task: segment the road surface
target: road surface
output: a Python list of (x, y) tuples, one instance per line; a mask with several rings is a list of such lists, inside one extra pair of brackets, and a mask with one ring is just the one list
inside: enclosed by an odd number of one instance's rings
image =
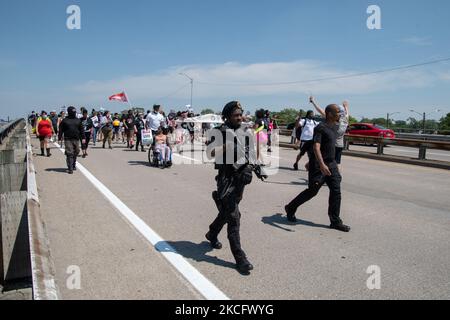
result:
[[(217, 211), (210, 195), (215, 186), (213, 165), (196, 162), (174, 166), (163, 170), (148, 166), (147, 153), (127, 150), (122, 144), (115, 144), (113, 150), (91, 147), (87, 159), (78, 158), (81, 165), (148, 226), (177, 251), (182, 258), (198, 271), (225, 296), (231, 299), (450, 299), (450, 197), (450, 171), (343, 156), (342, 219), (353, 228), (349, 234), (328, 229), (329, 221), (327, 216), (328, 190), (325, 186), (317, 196), (298, 211), (299, 223), (287, 223), (283, 206), (304, 189), (307, 183), (307, 173), (303, 171), (293, 172), (291, 168), (296, 151), (284, 148), (270, 160), (279, 162), (279, 172), (264, 183), (256, 179), (246, 190), (241, 205), (241, 239), (244, 250), (255, 267), (250, 276), (243, 276), (235, 270), (225, 231), (219, 236), (224, 246), (222, 250), (211, 250), (204, 236)], [(205, 299), (204, 295), (177, 269), (163, 255), (164, 249), (151, 244), (87, 178), (79, 169), (72, 175), (66, 174), (64, 155), (55, 147), (51, 158), (36, 156), (35, 161), (41, 206), (47, 226), (51, 248), (57, 272), (57, 282), (63, 299)], [(369, 266), (377, 266), (381, 272), (381, 289), (370, 290), (367, 285)], [(72, 266), (79, 268), (81, 275), (80, 290), (72, 287), (70, 275)], [(191, 155), (186, 151), (179, 160), (189, 161)], [(38, 141), (33, 139), (34, 150), (38, 153)]]

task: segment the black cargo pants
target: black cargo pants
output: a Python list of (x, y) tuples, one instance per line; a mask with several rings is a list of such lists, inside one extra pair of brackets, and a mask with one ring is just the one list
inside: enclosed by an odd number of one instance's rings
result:
[(217, 185), (217, 192), (213, 192), (213, 197), (219, 210), (219, 213), (217, 217), (209, 227), (210, 235), (214, 238), (216, 238), (226, 223), (227, 225), (227, 232), (231, 250), (236, 262), (247, 257), (241, 247), (240, 238), (240, 222), (241, 214), (239, 210), (239, 204), (242, 199), (245, 186), (239, 179), (233, 177), (233, 181), (231, 184), (232, 191), (222, 199), (218, 199), (218, 195), (223, 194), (224, 190), (229, 184), (231, 178), (231, 174), (226, 174), (223, 172), (219, 171), (219, 175), (216, 177)]
[(337, 166), (334, 162), (328, 165), (331, 172), (331, 176), (324, 176), (317, 166), (311, 167), (308, 175), (309, 179), (309, 183), (308, 188), (302, 192), (287, 205), (289, 209), (295, 212), (297, 208), (317, 195), (324, 183), (326, 183), (330, 190), (328, 212), (331, 224), (339, 224), (343, 222), (340, 218), (341, 196), (341, 191), (340, 186), (342, 179)]

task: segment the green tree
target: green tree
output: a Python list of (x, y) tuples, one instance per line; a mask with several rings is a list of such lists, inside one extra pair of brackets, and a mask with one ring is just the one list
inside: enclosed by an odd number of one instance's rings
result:
[(407, 120), (408, 128), (415, 129), (420, 129), (421, 127), (421, 123), (419, 121), (412, 117), (409, 117)]
[(406, 128), (407, 126), (407, 122), (403, 120), (397, 120), (396, 122), (395, 120), (394, 126), (397, 128)]
[(295, 120), (298, 116), (301, 112), (303, 117), (306, 113), (303, 109), (298, 110), (293, 108), (286, 108), (278, 112), (273, 112), (272, 115), (277, 117), (278, 125), (287, 125), (296, 121)]
[(449, 112), (446, 116), (440, 119), (440, 123), (439, 126), (441, 130), (450, 130), (450, 114)]
[(349, 116), (349, 124), (358, 123), (358, 120), (355, 118), (351, 116)]

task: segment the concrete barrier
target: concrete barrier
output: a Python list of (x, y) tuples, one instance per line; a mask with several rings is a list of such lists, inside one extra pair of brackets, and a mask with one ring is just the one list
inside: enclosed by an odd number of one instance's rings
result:
[(9, 127), (0, 132), (1, 139), (0, 150), (0, 284), (8, 285), (18, 280), (23, 281), (24, 277), (31, 280), (33, 288), (33, 300), (50, 300), (59, 299), (60, 295), (55, 280), (55, 270), (45, 227), (40, 210), (31, 143), (30, 130), (25, 121), (16, 121)]
[(27, 164), (27, 201), (28, 227), (30, 248), (31, 268), (33, 287), (33, 300), (56, 300), (60, 299), (60, 293), (55, 280), (55, 269), (50, 249), (48, 237), (46, 230), (44, 221), (41, 213), (33, 160), (33, 155), (31, 143), (30, 131), (27, 126), (27, 134), (26, 138), (27, 144), (27, 154), (26, 158)]
[(17, 191), (0, 194), (0, 212), (1, 216), (0, 223), (0, 234), (2, 238), (2, 263), (0, 267), (1, 275), (4, 283), (12, 282), (17, 280), (31, 277), (31, 267), (29, 251), (28, 222), (26, 206), (27, 196), (27, 191)]
[(23, 128), (24, 124), (16, 123), (15, 128), (9, 131), (9, 135), (3, 137), (2, 149), (0, 151), (0, 179), (1, 183), (0, 188), (0, 282), (4, 284), (31, 277), (31, 267), (29, 251), (28, 221), (27, 208), (27, 184), (26, 171), (27, 167), (26, 160), (26, 132)]

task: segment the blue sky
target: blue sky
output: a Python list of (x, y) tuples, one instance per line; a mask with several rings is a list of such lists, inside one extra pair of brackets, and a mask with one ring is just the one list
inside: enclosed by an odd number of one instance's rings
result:
[[(102, 107), (115, 111), (122, 110), (126, 105), (107, 101), (108, 96), (126, 89), (132, 104), (148, 108), (155, 103), (161, 103), (165, 109), (179, 109), (190, 102), (189, 80), (177, 73), (184, 72), (194, 78), (194, 109), (198, 112), (207, 107), (219, 110), (228, 100), (239, 99), (250, 112), (260, 107), (276, 110), (285, 107), (308, 108), (307, 94), (311, 91), (322, 105), (349, 99), (353, 116), (385, 117), (387, 112), (402, 112), (393, 118), (404, 119), (416, 115), (407, 111), (429, 112), (431, 118), (437, 118), (450, 111), (450, 61), (419, 68), (350, 79), (280, 86), (261, 86), (256, 84), (306, 80), (375, 70), (450, 57), (450, 2), (446, 0), (416, 1), (373, 1), (357, 0), (329, 1), (261, 1), (171, 0), (167, 1), (137, 0), (124, 1), (88, 0), (79, 1), (51, 0), (28, 1), (18, 0), (0, 0), (0, 117), (18, 117), (34, 109), (58, 109), (63, 105)], [(373, 3), (381, 8), (382, 30), (368, 30), (366, 8)], [(81, 7), (81, 30), (68, 30), (66, 8), (73, 3)], [(437, 109), (444, 110), (439, 113), (430, 113)], [(235, 85), (245, 83), (253, 86)]]

